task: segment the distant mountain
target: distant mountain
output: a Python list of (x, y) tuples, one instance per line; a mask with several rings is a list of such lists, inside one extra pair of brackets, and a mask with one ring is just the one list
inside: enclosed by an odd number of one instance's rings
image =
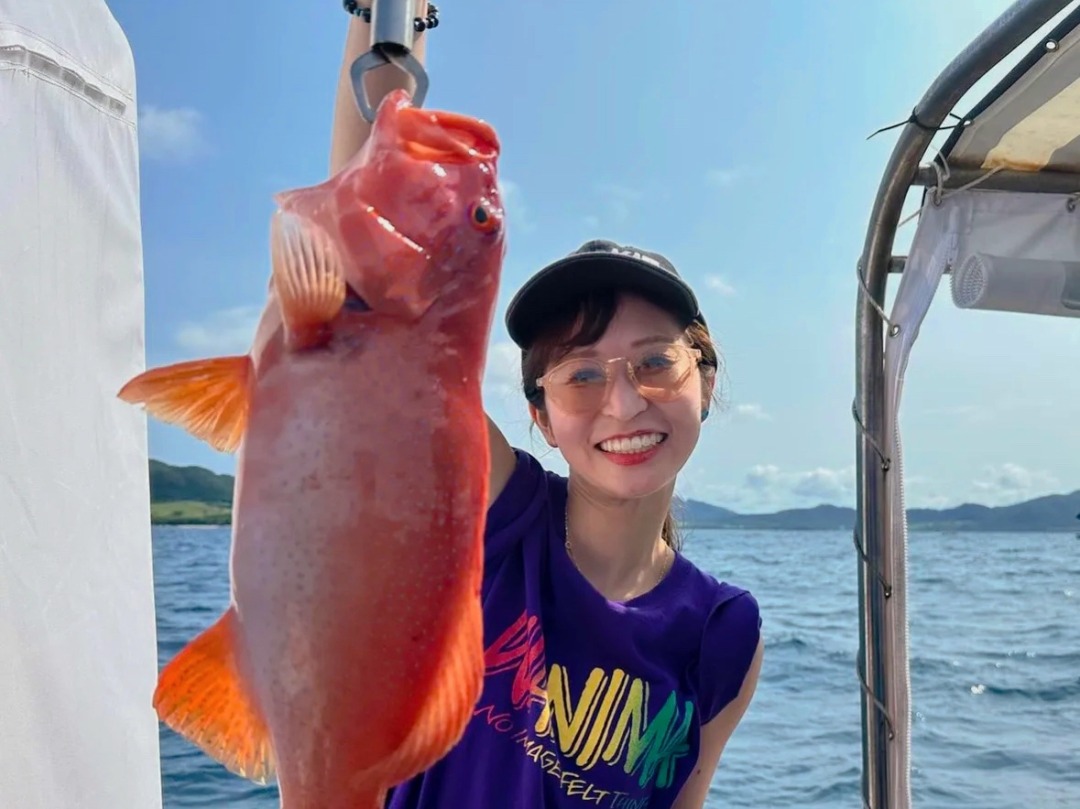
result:
[(196, 466), (177, 467), (155, 460), (150, 460), (149, 465), (151, 500), (156, 502), (173, 501), (198, 501), (215, 504), (231, 504), (233, 495), (234, 477), (226, 474), (217, 474), (204, 468)]
[[(976, 504), (966, 504), (946, 509), (907, 509), (908, 525), (910, 530), (991, 532), (995, 531), (1080, 532), (1080, 489), (1070, 494), (1046, 496), (1006, 506), (992, 507)], [(695, 500), (685, 500), (679, 510), (684, 524), (689, 527), (723, 529), (798, 530), (850, 530), (855, 526), (856, 513), (855, 509), (826, 505), (761, 514), (742, 514)]]
[(855, 511), (850, 508), (827, 505), (760, 514), (744, 514), (695, 500), (690, 499), (681, 502), (676, 511), (684, 525), (702, 528), (725, 528), (783, 530), (825, 530), (850, 529), (854, 523)]
[[(1046, 496), (1008, 506), (992, 507), (976, 504), (965, 504), (949, 509), (908, 509), (909, 527), (914, 530), (950, 531), (1080, 531), (1080, 494), (1079, 490), (1070, 494)], [(217, 474), (197, 466), (178, 467), (152, 459), (149, 464), (151, 499), (154, 523), (178, 523), (191, 522), (228, 524), (235, 481), (233, 475)], [(765, 530), (852, 530), (857, 513), (851, 508), (826, 505), (761, 514), (746, 514), (688, 498), (677, 503), (675, 512), (685, 526), (695, 528)]]

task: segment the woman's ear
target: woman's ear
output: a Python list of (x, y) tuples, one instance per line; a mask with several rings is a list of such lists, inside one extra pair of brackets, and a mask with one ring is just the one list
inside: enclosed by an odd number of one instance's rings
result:
[(545, 410), (543, 410), (530, 403), (529, 408), (530, 415), (533, 421), (539, 428), (543, 434), (546, 441), (550, 447), (557, 448), (557, 443), (555, 440), (548, 415)]
[(704, 421), (709, 412), (715, 387), (716, 377), (715, 373), (702, 374), (702, 421)]

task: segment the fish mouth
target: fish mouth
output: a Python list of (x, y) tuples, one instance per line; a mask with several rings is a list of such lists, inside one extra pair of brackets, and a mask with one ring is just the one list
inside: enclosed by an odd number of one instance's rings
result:
[(435, 162), (463, 163), (493, 161), (500, 152), (500, 144), (494, 128), (480, 120), (463, 114), (410, 107), (400, 109), (400, 131), (404, 147), (409, 154), (418, 159)]

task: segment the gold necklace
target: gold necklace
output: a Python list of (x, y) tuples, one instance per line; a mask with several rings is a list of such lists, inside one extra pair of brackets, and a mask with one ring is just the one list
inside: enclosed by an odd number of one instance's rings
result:
[[(570, 540), (569, 518), (567, 509), (564, 515), (564, 532), (565, 540), (564, 545), (569, 558), (577, 569), (582, 572), (574, 556)], [(654, 586), (658, 585), (668, 574), (673, 563), (675, 555), (673, 551), (666, 559)], [(664, 542), (665, 548), (668, 546)]]

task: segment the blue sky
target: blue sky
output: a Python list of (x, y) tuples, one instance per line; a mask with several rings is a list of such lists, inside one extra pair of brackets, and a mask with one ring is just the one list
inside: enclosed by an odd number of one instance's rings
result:
[[(754, 3), (549, 0), (545, 2), (447, 2), (429, 45), (430, 94), (426, 105), (483, 116), (498, 129), (504, 147), (499, 169), (509, 198), (510, 238), (486, 384), (490, 411), (514, 443), (534, 451), (555, 469), (566, 469), (528, 429), (526, 406), (514, 389), (516, 358), (501, 323), (505, 304), (524, 280), (544, 263), (599, 235), (665, 252), (695, 286), (727, 362), (729, 409), (707, 422), (700, 447), (679, 481), (681, 494), (746, 511), (854, 501), (854, 351), (855, 271), (870, 208), (896, 132), (866, 140), (875, 129), (904, 119), (941, 68), (1008, 4), (999, 0), (912, 0), (890, 3), (760, 0)], [(193, 0), (169, 8), (142, 0), (111, 0), (110, 7), (130, 40), (138, 71), (148, 365), (246, 350), (265, 288), (271, 193), (325, 179), (333, 98), (347, 20), (338, 0), (241, 4)], [(945, 506), (972, 500), (993, 504), (1080, 488), (1080, 432), (1074, 426), (1080, 379), (1073, 371), (1080, 335), (1076, 321), (956, 310), (945, 290), (932, 307), (909, 367), (902, 415), (909, 505)], [(233, 460), (151, 419), (150, 454), (169, 462), (233, 471)]]

